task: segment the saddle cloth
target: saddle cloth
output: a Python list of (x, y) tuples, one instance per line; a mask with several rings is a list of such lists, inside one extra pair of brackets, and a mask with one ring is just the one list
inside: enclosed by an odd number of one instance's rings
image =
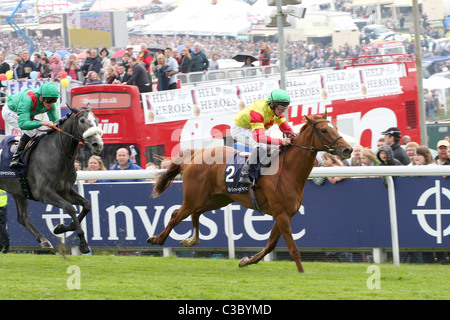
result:
[[(9, 166), (11, 160), (17, 147), (15, 146), (18, 142), (18, 138), (14, 135), (9, 135), (4, 138), (0, 143), (0, 150), (1, 154), (0, 161), (0, 177), (9, 177), (14, 178), (21, 177), (25, 177), (27, 172), (27, 165), (23, 168), (15, 169), (10, 169)], [(28, 164), (28, 160), (29, 156), (34, 148), (40, 140), (44, 135), (40, 135), (34, 138), (30, 141), (21, 157), (21, 161), (26, 165)]]
[[(240, 178), (242, 169), (244, 165), (247, 160), (248, 154), (242, 154), (238, 151), (229, 158), (225, 169), (225, 173), (224, 177), (225, 179), (226, 189), (228, 193), (244, 193), (249, 192), (249, 187), (243, 185), (238, 182)], [(260, 163), (250, 166), (249, 174), (252, 180), (256, 182), (259, 177), (260, 173)]]

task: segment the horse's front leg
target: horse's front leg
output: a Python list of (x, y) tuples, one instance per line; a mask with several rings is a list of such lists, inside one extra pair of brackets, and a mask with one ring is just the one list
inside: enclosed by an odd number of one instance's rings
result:
[[(82, 229), (74, 207), (71, 203), (67, 201), (63, 198), (53, 191), (48, 191), (44, 193), (44, 197), (40, 200), (44, 203), (53, 205), (62, 209), (69, 214), (72, 219), (75, 229), (76, 233), (80, 240), (79, 247), (81, 253), (85, 254), (90, 252), (90, 249), (85, 237), (84, 231)], [(86, 213), (83, 214), (86, 215)]]
[[(91, 202), (86, 199), (79, 194), (76, 190), (72, 188), (69, 193), (67, 197), (64, 198), (65, 200), (74, 205), (79, 205), (83, 208), (81, 212), (78, 216), (78, 222), (81, 223), (84, 218), (91, 210)], [(70, 231), (76, 231), (76, 225), (73, 220), (68, 226), (61, 224), (57, 225), (54, 229), (53, 234), (61, 234)]]
[(293, 238), (290, 224), (291, 218), (286, 214), (280, 214), (275, 218), (282, 235), (286, 243), (292, 258), (296, 264), (299, 272), (304, 272), (303, 266), (302, 266), (300, 253), (295, 242)]
[(268, 243), (264, 249), (250, 258), (246, 257), (242, 258), (239, 263), (239, 267), (243, 267), (251, 264), (255, 264), (259, 262), (260, 260), (274, 249), (281, 235), (279, 228), (277, 223), (275, 222), (271, 230)]

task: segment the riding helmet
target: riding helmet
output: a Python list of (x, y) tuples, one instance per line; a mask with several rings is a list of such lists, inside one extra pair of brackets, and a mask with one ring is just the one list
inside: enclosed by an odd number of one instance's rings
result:
[(48, 98), (52, 97), (57, 98), (59, 97), (59, 91), (58, 87), (55, 83), (51, 82), (47, 82), (43, 84), (40, 89), (40, 93), (42, 97)]
[(290, 102), (290, 97), (289, 95), (285, 90), (281, 89), (274, 89), (270, 94), (268, 100), (269, 103), (274, 103), (274, 107), (283, 107), (287, 108), (289, 106)]

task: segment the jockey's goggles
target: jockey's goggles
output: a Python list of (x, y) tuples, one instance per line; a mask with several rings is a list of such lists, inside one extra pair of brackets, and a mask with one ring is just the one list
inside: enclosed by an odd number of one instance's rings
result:
[(43, 100), (45, 103), (52, 104), (56, 102), (57, 102), (58, 98), (56, 97), (43, 97)]
[(274, 102), (275, 106), (281, 110), (286, 110), (289, 106), (290, 102)]

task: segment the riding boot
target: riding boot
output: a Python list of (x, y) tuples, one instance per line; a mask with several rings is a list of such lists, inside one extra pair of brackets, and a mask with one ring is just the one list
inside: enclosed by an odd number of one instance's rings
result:
[(252, 167), (252, 166), (256, 164), (258, 160), (259, 147), (256, 147), (251, 153), (248, 158), (242, 169), (240, 178), (239, 183), (247, 186), (251, 186), (258, 187), (255, 183), (257, 181), (252, 181), (250, 177), (249, 172)]
[(27, 134), (23, 134), (19, 142), (17, 149), (12, 158), (10, 164), (10, 168), (13, 169), (22, 168), (26, 166), (20, 162), (20, 158), (24, 151), (25, 147), (31, 138)]

